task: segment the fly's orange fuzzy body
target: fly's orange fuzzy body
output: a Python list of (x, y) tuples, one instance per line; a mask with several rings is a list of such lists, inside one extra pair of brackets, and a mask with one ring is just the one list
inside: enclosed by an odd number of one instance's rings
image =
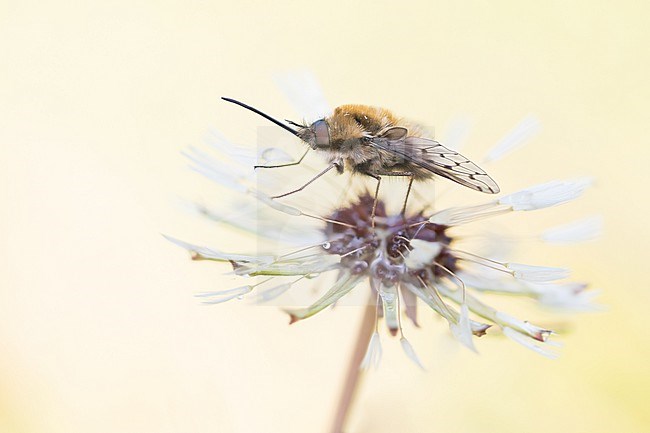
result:
[(391, 111), (384, 108), (357, 104), (347, 104), (335, 108), (332, 115), (322, 120), (328, 125), (329, 137), (329, 146), (316, 146), (315, 150), (325, 150), (329, 154), (327, 159), (331, 162), (341, 162), (353, 172), (366, 174), (374, 177), (383, 175), (396, 176), (411, 176), (417, 180), (424, 180), (432, 177), (433, 173), (429, 170), (412, 164), (401, 155), (373, 146), (371, 140), (386, 136), (391, 130), (394, 136), (407, 131), (409, 136), (418, 137), (422, 135), (423, 127), (394, 115)]

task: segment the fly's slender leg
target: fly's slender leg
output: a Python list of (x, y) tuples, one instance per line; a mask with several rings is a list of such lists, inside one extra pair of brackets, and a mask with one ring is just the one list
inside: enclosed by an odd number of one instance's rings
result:
[(375, 226), (375, 218), (376, 210), (378, 202), (378, 195), (381, 183), (381, 178), (380, 176), (370, 175), (377, 180), (377, 184), (375, 192), (372, 210), (371, 217), (371, 226), (374, 230)]
[(411, 174), (409, 181), (408, 187), (407, 190), (402, 209), (401, 214), (403, 216), (404, 216), (406, 211), (407, 203), (414, 179), (412, 175)]
[(292, 166), (300, 164), (307, 154), (311, 149), (309, 147), (299, 159), (300, 160), (289, 163), (276, 165), (256, 165), (255, 164), (254, 169), (261, 168), (276, 168)]
[(334, 168), (339, 164), (335, 163), (332, 163), (326, 168), (310, 180), (305, 184), (299, 188), (295, 190), (291, 191), (287, 193), (271, 197), (273, 199), (281, 198), (298, 192), (303, 190), (306, 187), (329, 171)]
[[(378, 194), (381, 182), (381, 178), (380, 175), (395, 176), (409, 176), (411, 179), (409, 185), (409, 192), (410, 192), (412, 181), (413, 183), (413, 174), (410, 172), (383, 171), (375, 175), (375, 174), (366, 173), (370, 176), (377, 180), (377, 186), (376, 188), (371, 217), (371, 225), (374, 230), (375, 226), (375, 219), (376, 209), (378, 202)], [(406, 199), (405, 202), (404, 209), (406, 205)], [(408, 199), (408, 192), (407, 197)]]

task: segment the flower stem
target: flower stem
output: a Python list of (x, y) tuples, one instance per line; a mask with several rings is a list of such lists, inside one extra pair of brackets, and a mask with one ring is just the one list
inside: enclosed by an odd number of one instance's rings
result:
[(331, 433), (343, 433), (343, 429), (352, 405), (359, 383), (362, 373), (360, 366), (363, 359), (373, 332), (375, 328), (376, 306), (374, 303), (370, 303), (365, 309), (350, 362), (348, 368), (344, 385), (338, 404), (336, 413), (332, 427)]

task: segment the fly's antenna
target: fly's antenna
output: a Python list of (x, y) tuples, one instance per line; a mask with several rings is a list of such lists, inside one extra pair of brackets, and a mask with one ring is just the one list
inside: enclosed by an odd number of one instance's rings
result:
[(289, 124), (300, 128), (304, 128), (306, 126), (288, 119), (283, 119)]
[(253, 107), (239, 101), (226, 97), (222, 97), (223, 100), (233, 103), (251, 111), (261, 116), (288, 131), (294, 135), (298, 136), (298, 132), (287, 125), (272, 117)]

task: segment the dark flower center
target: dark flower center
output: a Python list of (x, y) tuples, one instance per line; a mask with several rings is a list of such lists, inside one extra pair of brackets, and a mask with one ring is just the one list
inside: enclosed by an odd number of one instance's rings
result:
[[(371, 220), (374, 197), (366, 193), (355, 202), (334, 212), (328, 219), (346, 224), (328, 223), (325, 229), (326, 238), (331, 241), (323, 247), (328, 253), (341, 256), (341, 264), (357, 274), (368, 273), (390, 285), (394, 284), (402, 278), (420, 278), (424, 280), (441, 277), (447, 274), (444, 267), (453, 273), (457, 270), (456, 259), (447, 248), (453, 240), (446, 232), (448, 226), (428, 222), (421, 212), (411, 215), (387, 215), (384, 202), (379, 201), (376, 208), (374, 229)], [(415, 268), (406, 266), (405, 260), (413, 249), (411, 242), (415, 239), (439, 244), (440, 250), (430, 262)]]

